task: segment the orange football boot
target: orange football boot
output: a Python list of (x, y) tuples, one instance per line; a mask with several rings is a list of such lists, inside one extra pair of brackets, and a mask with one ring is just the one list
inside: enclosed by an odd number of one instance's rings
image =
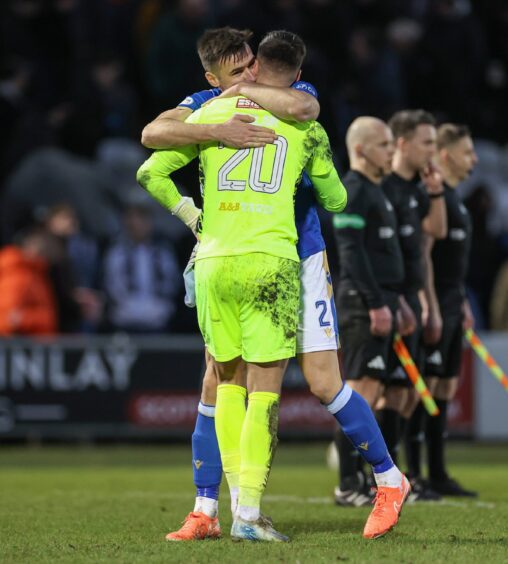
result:
[(401, 486), (397, 487), (388, 487), (382, 486), (378, 488), (375, 500), (375, 505), (367, 521), (364, 529), (363, 536), (368, 539), (374, 539), (382, 536), (389, 532), (397, 523), (401, 512), (402, 507), (410, 492), (411, 488), (410, 484), (407, 478), (403, 474)]
[(192, 512), (187, 515), (181, 528), (177, 531), (167, 534), (165, 538), (169, 541), (186, 541), (210, 539), (215, 539), (221, 537), (221, 532), (218, 517), (212, 518), (201, 512)]

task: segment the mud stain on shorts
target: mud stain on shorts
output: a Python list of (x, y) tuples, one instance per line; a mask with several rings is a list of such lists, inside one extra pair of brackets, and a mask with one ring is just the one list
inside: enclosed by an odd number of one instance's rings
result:
[(255, 295), (254, 306), (259, 310), (270, 315), (273, 326), (283, 331), (284, 336), (288, 339), (295, 338), (298, 318), (299, 294), (299, 265), (297, 262), (285, 259), (280, 259), (279, 264), (279, 269), (262, 280), (255, 287)]

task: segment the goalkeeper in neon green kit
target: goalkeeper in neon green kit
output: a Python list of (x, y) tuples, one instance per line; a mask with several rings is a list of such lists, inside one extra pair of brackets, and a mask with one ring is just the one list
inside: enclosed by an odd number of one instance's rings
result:
[[(320, 124), (313, 122), (298, 124), (281, 121), (249, 100), (241, 97), (217, 99), (192, 114), (187, 121), (194, 123), (222, 123), (235, 114), (254, 115), (257, 124), (274, 129), (278, 136), (274, 144), (260, 148), (236, 150), (224, 147), (215, 142), (154, 153), (138, 170), (138, 181), (157, 199), (185, 222), (197, 235), (201, 242), (196, 259), (196, 296), (199, 325), (210, 354), (215, 358), (220, 383), (218, 388), (215, 420), (223, 467), (230, 487), (239, 487), (238, 507), (232, 529), (233, 539), (284, 541), (289, 540), (273, 528), (270, 522), (260, 516), (260, 504), (277, 442), (278, 409), (282, 378), (289, 358), (295, 355), (299, 296), (299, 259), (296, 249), (297, 237), (294, 214), (294, 194), (304, 169), (314, 185), (319, 203), (329, 211), (340, 212), (346, 204), (346, 193), (334, 168), (327, 136)], [(258, 80), (285, 87), (297, 78), (304, 53), (303, 45), (298, 37), (288, 32), (278, 32), (260, 46)], [(204, 204), (201, 223), (197, 221), (201, 213), (189, 198), (182, 198), (168, 175), (192, 161), (199, 153)], [(253, 384), (245, 409), (247, 392), (242, 382), (235, 381), (237, 364), (243, 360), (247, 363), (248, 380)]]

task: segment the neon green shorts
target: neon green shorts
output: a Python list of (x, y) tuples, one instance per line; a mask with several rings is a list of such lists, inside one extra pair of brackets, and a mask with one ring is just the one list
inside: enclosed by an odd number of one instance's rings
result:
[(262, 253), (251, 253), (246, 255), (200, 259), (196, 263), (195, 269), (196, 287), (196, 299), (199, 326), (209, 351), (216, 360), (224, 362), (240, 356), (247, 362), (268, 362), (289, 358), (295, 355), (299, 300), (299, 262)]

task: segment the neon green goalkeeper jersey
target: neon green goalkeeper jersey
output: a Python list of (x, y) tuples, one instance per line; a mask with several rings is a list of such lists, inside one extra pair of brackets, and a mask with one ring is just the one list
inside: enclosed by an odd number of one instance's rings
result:
[(318, 122), (292, 123), (280, 120), (248, 99), (240, 97), (217, 99), (193, 113), (186, 121), (197, 124), (223, 123), (236, 114), (247, 114), (256, 118), (254, 124), (272, 128), (278, 135), (276, 142), (262, 148), (232, 149), (215, 142), (154, 152), (138, 171), (138, 181), (158, 200), (171, 210), (181, 198), (168, 174), (187, 164), (199, 154), (201, 187), (203, 198), (203, 211), (198, 259), (260, 252), (299, 261), (296, 249), (297, 234), (295, 225), (294, 204), (295, 189), (305, 169), (314, 184), (318, 201), (329, 211), (340, 211), (346, 205), (346, 193), (334, 168), (328, 137)]

